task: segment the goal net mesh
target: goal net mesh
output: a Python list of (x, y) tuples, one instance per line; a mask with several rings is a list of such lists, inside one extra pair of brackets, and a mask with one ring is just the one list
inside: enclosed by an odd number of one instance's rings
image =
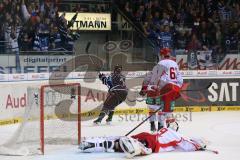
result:
[(73, 83), (69, 84), (45, 85), (40, 88), (35, 87), (31, 87), (27, 88), (27, 98), (28, 104), (26, 108), (24, 113), (22, 122), (12, 137), (2, 146), (0, 146), (0, 154), (15, 155), (42, 154), (48, 149), (44, 149), (49, 147), (50, 151), (52, 146), (52, 148), (62, 145), (67, 145), (78, 144), (80, 141), (80, 113), (80, 93), (80, 85), (77, 83)]

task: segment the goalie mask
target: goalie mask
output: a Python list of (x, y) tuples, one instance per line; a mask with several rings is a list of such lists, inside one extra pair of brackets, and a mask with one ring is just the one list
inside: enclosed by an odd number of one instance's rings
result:
[(125, 153), (127, 158), (131, 158), (138, 155), (147, 155), (152, 153), (152, 150), (150, 148), (146, 148), (142, 143), (135, 139), (128, 137), (121, 137), (119, 141), (120, 146), (124, 153)]
[(141, 153), (141, 148), (139, 146), (139, 142), (135, 139), (127, 137), (122, 137), (121, 139), (120, 137), (119, 143), (121, 148), (124, 152), (126, 154), (127, 158), (131, 158), (135, 156), (136, 155), (140, 155)]

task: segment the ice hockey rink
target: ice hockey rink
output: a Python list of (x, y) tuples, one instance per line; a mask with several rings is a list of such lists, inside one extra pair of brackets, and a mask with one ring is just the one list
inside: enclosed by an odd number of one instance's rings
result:
[[(240, 159), (240, 112), (224, 111), (222, 112), (195, 112), (189, 113), (185, 112), (179, 113), (185, 116), (184, 120), (179, 122), (180, 127), (179, 132), (185, 136), (203, 138), (209, 142), (208, 147), (210, 149), (218, 150), (219, 154), (215, 154), (207, 151), (187, 152), (175, 152), (155, 153), (148, 156), (136, 157), (133, 159), (150, 160), (148, 159), (165, 160), (236, 160)], [(83, 153), (79, 152), (78, 147), (73, 145), (71, 146), (63, 146), (56, 148), (50, 146), (46, 146), (45, 155), (25, 156), (0, 156), (0, 160), (93, 160), (117, 160), (126, 159), (123, 153)], [(133, 128), (147, 116), (145, 115), (126, 115), (122, 116), (116, 115), (112, 124), (110, 125), (105, 125), (104, 123), (100, 126), (92, 126), (92, 120), (82, 122), (82, 126), (81, 131), (83, 136), (121, 136), (125, 134)], [(0, 135), (1, 143), (3, 143), (9, 135), (13, 134), (17, 127), (17, 125), (9, 125), (7, 126), (2, 126)], [(149, 124), (146, 122), (131, 134), (135, 134), (144, 131), (149, 131)]]

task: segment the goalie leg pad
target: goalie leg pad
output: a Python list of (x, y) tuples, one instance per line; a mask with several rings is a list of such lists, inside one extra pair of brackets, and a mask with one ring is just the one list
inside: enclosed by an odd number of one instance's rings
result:
[(79, 148), (82, 152), (90, 153), (95, 152), (114, 152), (114, 141), (118, 138), (113, 138), (109, 137), (111, 138), (101, 137), (95, 137), (93, 138), (88, 138), (84, 140), (80, 143)]

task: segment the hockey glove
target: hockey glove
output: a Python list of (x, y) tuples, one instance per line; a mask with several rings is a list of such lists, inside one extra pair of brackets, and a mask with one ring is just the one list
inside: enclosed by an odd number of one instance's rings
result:
[(105, 76), (103, 73), (101, 73), (98, 75), (100, 80), (102, 80), (102, 77)]
[(139, 93), (139, 95), (144, 96), (146, 95), (146, 92), (143, 90), (142, 89)]

